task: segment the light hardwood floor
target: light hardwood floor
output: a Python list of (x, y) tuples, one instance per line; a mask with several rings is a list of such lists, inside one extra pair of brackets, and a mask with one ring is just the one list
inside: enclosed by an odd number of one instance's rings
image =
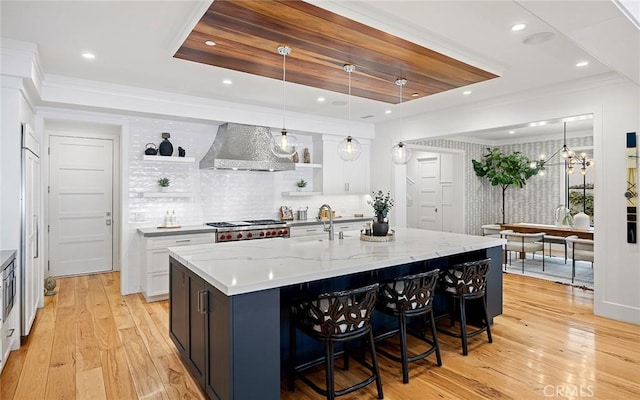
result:
[[(380, 356), (385, 398), (389, 400), (434, 399), (533, 399), (558, 398), (640, 399), (640, 327), (592, 316), (592, 292), (527, 277), (505, 274), (504, 279), (504, 314), (496, 318), (492, 328), (494, 343), (488, 344), (484, 335), (471, 339), (469, 356), (462, 357), (458, 339), (440, 335), (443, 366), (438, 368), (432, 358), (410, 364), (410, 384), (402, 384), (399, 365)], [(119, 273), (110, 273), (80, 277), (58, 279), (58, 295), (46, 298), (45, 307), (39, 311), (32, 333), (21, 349), (11, 353), (0, 379), (1, 399), (200, 399), (204, 398), (185, 370), (168, 335), (168, 302), (146, 303), (140, 295), (120, 296)], [(295, 392), (282, 391), (282, 398), (288, 400), (322, 398), (299, 382)], [(358, 364), (354, 361), (348, 374), (337, 368), (337, 385), (348, 384), (351, 377), (359, 374)], [(375, 399), (375, 385), (371, 386), (342, 399)], [(320, 382), (323, 377), (322, 368), (310, 373)], [(410, 347), (419, 351), (419, 342), (410, 339)]]

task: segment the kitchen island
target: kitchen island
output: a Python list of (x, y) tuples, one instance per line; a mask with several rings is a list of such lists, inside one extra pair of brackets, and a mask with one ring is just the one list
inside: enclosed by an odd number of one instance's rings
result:
[(344, 239), (329, 241), (326, 235), (295, 238), (281, 238), (228, 243), (223, 246), (211, 244), (169, 248), (170, 262), (170, 334), (187, 368), (211, 399), (280, 399), (280, 373), (287, 356), (288, 303), (302, 297), (385, 280), (402, 275), (490, 257), (492, 261), (487, 289), (489, 318), (499, 315), (502, 311), (501, 239), (405, 228), (395, 230), (395, 240), (390, 242), (362, 242), (357, 231), (347, 232)]

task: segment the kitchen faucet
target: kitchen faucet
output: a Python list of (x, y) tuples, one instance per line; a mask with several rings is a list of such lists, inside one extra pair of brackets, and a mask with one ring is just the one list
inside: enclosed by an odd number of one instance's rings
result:
[(320, 217), (322, 217), (322, 210), (325, 209), (328, 211), (329, 219), (329, 225), (328, 229), (325, 225), (324, 219), (322, 222), (323, 224), (323, 229), (324, 231), (329, 233), (329, 240), (334, 240), (334, 235), (333, 218), (332, 214), (333, 214), (331, 207), (327, 204), (323, 204), (320, 208)]

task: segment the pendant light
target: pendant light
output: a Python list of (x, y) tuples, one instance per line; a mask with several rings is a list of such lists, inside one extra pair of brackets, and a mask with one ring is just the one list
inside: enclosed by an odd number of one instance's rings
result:
[[(392, 162), (397, 165), (403, 165), (408, 163), (411, 158), (412, 154), (410, 149), (401, 141), (392, 147), (391, 156), (392, 154)], [(397, 78), (395, 83), (400, 89), (400, 110), (401, 132), (402, 134), (403, 118), (403, 111), (402, 107), (403, 93), (403, 87), (407, 84), (407, 80), (403, 78)]]
[(296, 136), (288, 134), (285, 126), (286, 104), (286, 56), (291, 53), (291, 48), (288, 46), (282, 45), (277, 48), (278, 53), (283, 56), (283, 120), (281, 134), (280, 136), (275, 136), (272, 141), (271, 145), (271, 149), (274, 154), (279, 157), (291, 157), (297, 150), (298, 145)]
[(355, 71), (356, 66), (351, 64), (346, 64), (342, 67), (348, 74), (349, 79), (348, 82), (348, 115), (349, 119), (348, 126), (348, 136), (337, 146), (337, 151), (340, 158), (345, 161), (354, 161), (358, 159), (362, 151), (362, 147), (358, 141), (350, 135), (351, 121), (351, 73)]

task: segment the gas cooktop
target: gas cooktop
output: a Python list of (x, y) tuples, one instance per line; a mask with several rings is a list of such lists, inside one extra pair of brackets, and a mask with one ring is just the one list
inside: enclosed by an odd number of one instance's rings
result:
[(262, 219), (258, 220), (231, 221), (215, 222), (210, 222), (205, 224), (217, 228), (216, 237), (216, 242), (222, 242), (257, 239), (268, 238), (286, 238), (290, 237), (290, 231), (286, 222), (272, 219)]
[(246, 227), (260, 227), (268, 225), (285, 225), (287, 222), (277, 220), (269, 219), (261, 219), (257, 220), (232, 221), (218, 222), (210, 222), (205, 224), (217, 228), (223, 228)]

